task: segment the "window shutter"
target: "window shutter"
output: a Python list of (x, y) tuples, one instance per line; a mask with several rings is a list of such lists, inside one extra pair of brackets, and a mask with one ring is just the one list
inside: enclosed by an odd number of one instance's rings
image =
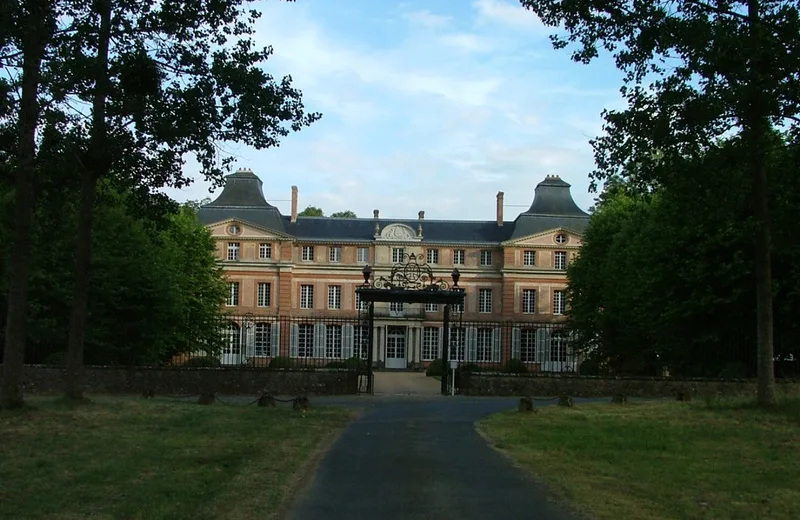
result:
[(325, 356), (326, 328), (325, 324), (321, 323), (316, 323), (314, 326), (314, 357), (319, 358), (324, 358)]
[(500, 362), (501, 358), (501, 337), (502, 329), (498, 327), (493, 329), (492, 338), (492, 361), (496, 363)]
[(477, 358), (477, 328), (471, 327), (466, 329), (466, 361), (471, 362), (475, 362)]
[(518, 327), (513, 327), (512, 330), (511, 353), (511, 359), (521, 359), (521, 329)]
[(254, 356), (255, 352), (255, 325), (249, 327), (244, 327), (245, 331), (245, 350), (243, 358), (241, 360), (242, 362)]
[(276, 321), (271, 324), (271, 332), (270, 355), (273, 357), (278, 357), (280, 354), (280, 323)]
[(535, 361), (539, 363), (543, 363), (547, 361), (548, 343), (550, 334), (546, 327), (542, 327), (537, 329), (535, 334), (536, 348)]
[(293, 358), (298, 357), (299, 343), (299, 325), (296, 323), (292, 323), (290, 326), (290, 337), (289, 356)]
[(442, 353), (443, 353), (442, 349), (443, 335), (443, 327), (438, 327), (437, 349), (438, 349), (433, 359), (437, 359), (442, 357)]
[(350, 359), (353, 355), (354, 329), (353, 325), (349, 324), (345, 324), (342, 330), (343, 338), (342, 359)]

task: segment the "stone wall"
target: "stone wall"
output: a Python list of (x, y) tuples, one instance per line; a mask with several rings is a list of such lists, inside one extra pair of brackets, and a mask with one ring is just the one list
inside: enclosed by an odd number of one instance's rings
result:
[[(698, 379), (677, 380), (668, 378), (608, 378), (588, 376), (534, 375), (495, 374), (487, 373), (463, 373), (461, 384), (462, 395), (481, 396), (554, 396), (565, 394), (576, 397), (608, 397), (621, 394), (633, 397), (674, 397), (679, 392), (688, 392), (693, 395), (711, 395), (715, 394), (734, 395), (756, 395), (756, 379), (720, 380)], [(785, 391), (791, 388), (795, 391), (800, 387), (800, 380), (778, 380), (779, 391)]]
[[(179, 368), (90, 366), (85, 369), (86, 393), (91, 394), (138, 394), (147, 389), (152, 389), (156, 395), (194, 395), (206, 390), (225, 395), (255, 395), (265, 392), (275, 395), (295, 396), (306, 392), (310, 395), (337, 395), (357, 393), (358, 382), (356, 372), (332, 369), (309, 371), (270, 370), (246, 368)], [(65, 372), (63, 368), (35, 365), (26, 365), (23, 385), (26, 394), (50, 394), (63, 392)]]

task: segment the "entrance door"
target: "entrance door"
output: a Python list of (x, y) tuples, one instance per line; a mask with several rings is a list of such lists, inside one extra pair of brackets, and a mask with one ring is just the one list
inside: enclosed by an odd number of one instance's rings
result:
[(407, 367), (406, 358), (406, 327), (402, 326), (387, 326), (386, 358), (385, 367), (388, 369), (403, 369)]
[(225, 341), (221, 354), (221, 364), (227, 365), (236, 364), (240, 364), (242, 361), (242, 340), (240, 327), (234, 322), (230, 322), (225, 332)]

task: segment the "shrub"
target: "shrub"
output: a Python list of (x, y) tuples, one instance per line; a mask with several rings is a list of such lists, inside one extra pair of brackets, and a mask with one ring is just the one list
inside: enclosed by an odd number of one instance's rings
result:
[(293, 368), (298, 365), (295, 360), (291, 358), (283, 356), (279, 356), (272, 359), (269, 365), (269, 369), (284, 369)]
[(221, 362), (219, 358), (211, 356), (203, 356), (199, 357), (192, 357), (186, 360), (181, 366), (188, 367), (217, 367), (221, 366)]
[(462, 372), (481, 372), (483, 369), (478, 365), (474, 363), (463, 363), (463, 362), (459, 364), (458, 370)]
[(519, 374), (529, 372), (524, 362), (519, 359), (508, 359), (502, 367), (502, 372), (507, 373), (514, 373)]
[(347, 364), (345, 362), (341, 361), (333, 361), (326, 364), (324, 368), (337, 369), (344, 369), (348, 368)]
[(442, 359), (436, 359), (431, 362), (426, 371), (426, 376), (432, 377), (435, 376), (442, 376), (444, 371), (444, 364)]
[(47, 365), (60, 366), (66, 366), (68, 353), (66, 352), (53, 352), (45, 357), (41, 364)]
[(352, 370), (361, 371), (366, 370), (366, 361), (358, 357), (353, 357), (349, 358), (343, 362), (345, 368)]

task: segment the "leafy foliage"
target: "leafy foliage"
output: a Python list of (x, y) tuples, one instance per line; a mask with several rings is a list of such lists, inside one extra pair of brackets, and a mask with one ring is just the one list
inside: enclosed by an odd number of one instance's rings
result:
[(325, 217), (323, 210), (320, 208), (308, 205), (309, 206), (299, 213), (298, 212), (298, 216), (319, 217)]
[[(753, 219), (747, 201), (746, 173), (743, 156), (747, 151), (739, 140), (733, 140), (706, 154), (702, 161), (683, 161), (670, 187), (647, 194), (638, 193), (628, 183), (616, 184), (600, 202), (585, 233), (580, 256), (568, 267), (570, 313), (578, 347), (588, 355), (588, 363), (599, 372), (659, 375), (665, 367), (674, 375), (695, 376), (755, 376), (755, 311), (752, 304), (755, 283), (751, 242)], [(793, 340), (800, 334), (795, 317), (800, 311), (800, 279), (796, 265), (800, 262), (800, 236), (791, 221), (800, 202), (796, 172), (800, 164), (797, 146), (787, 146), (776, 137), (769, 163), (773, 184), (771, 199), (774, 209), (772, 226), (778, 231), (774, 249), (776, 288), (776, 354), (778, 374), (792, 367), (785, 360), (800, 355)]]
[(331, 216), (331, 217), (336, 218), (357, 218), (356, 214), (353, 211), (349, 210), (342, 210), (344, 211), (334, 212)]

